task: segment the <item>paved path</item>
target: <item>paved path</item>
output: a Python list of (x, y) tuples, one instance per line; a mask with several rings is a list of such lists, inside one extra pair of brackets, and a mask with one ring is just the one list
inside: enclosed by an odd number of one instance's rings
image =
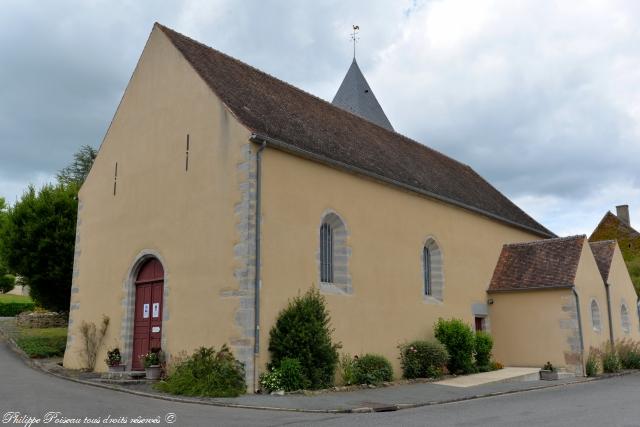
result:
[(499, 370), (469, 375), (460, 376), (436, 382), (435, 385), (443, 385), (455, 387), (464, 387), (462, 388), (473, 387), (498, 382), (504, 382), (520, 378), (521, 380), (538, 379), (540, 368), (514, 367), (506, 367)]
[(429, 425), (488, 426), (526, 426), (539, 425), (570, 426), (625, 426), (640, 425), (640, 373), (626, 376), (536, 391), (435, 406), (430, 406), (387, 413), (361, 414), (319, 414), (225, 408), (165, 401), (106, 390), (63, 380), (29, 368), (4, 342), (0, 342), (0, 418), (10, 411), (16, 411), (35, 417), (41, 417), (45, 412), (60, 411), (62, 417), (74, 418), (95, 417), (159, 418), (160, 425), (168, 425), (164, 419), (169, 412), (175, 414), (175, 426), (274, 426), (279, 425), (310, 426), (384, 426), (388, 425), (419, 426)]

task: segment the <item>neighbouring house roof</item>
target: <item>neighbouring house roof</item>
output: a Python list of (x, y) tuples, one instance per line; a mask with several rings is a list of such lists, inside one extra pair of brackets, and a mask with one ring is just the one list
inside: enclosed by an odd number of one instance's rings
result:
[(368, 120), (391, 131), (394, 130), (391, 124), (372, 91), (367, 81), (354, 58), (332, 102), (332, 104)]
[(597, 264), (599, 270), (602, 277), (605, 282), (608, 280), (608, 277), (615, 248), (616, 242), (615, 240), (604, 240), (606, 241), (590, 242), (590, 246)]
[(586, 239), (585, 235), (549, 239), (524, 243), (508, 244), (503, 247), (488, 289), (489, 292), (526, 290), (542, 289), (568, 288), (573, 286), (583, 246)]
[(640, 238), (640, 233), (617, 216), (610, 211), (607, 211), (589, 238), (590, 241), (596, 241), (601, 239), (599, 235), (607, 235), (610, 240), (612, 237), (619, 238), (623, 237), (626, 238)]
[(550, 237), (555, 235), (529, 216), (469, 167), (417, 142), (346, 111), (235, 59), (161, 25), (156, 24), (237, 119), (257, 136), (276, 142), (277, 148), (294, 154), (380, 180), (490, 217), (545, 237)]

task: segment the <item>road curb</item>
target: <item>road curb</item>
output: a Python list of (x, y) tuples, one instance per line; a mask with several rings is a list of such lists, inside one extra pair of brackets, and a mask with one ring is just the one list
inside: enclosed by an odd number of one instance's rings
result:
[[(342, 409), (320, 409), (288, 408), (271, 406), (251, 405), (204, 400), (193, 398), (163, 395), (128, 389), (108, 384), (103, 384), (92, 381), (69, 377), (50, 370), (30, 358), (19, 348), (14, 340), (4, 331), (0, 327), (0, 335), (6, 339), (11, 349), (30, 367), (52, 376), (65, 380), (90, 386), (145, 397), (174, 402), (243, 409), (310, 413), (357, 414), (379, 412), (379, 408), (373, 407), (362, 407)], [(638, 371), (626, 371), (614, 374), (609, 374), (567, 383), (543, 385), (520, 389), (466, 396), (458, 398), (427, 402), (392, 404), (384, 407), (384, 411), (395, 410), (400, 410), (439, 405), (452, 404), (472, 400), (483, 399), (507, 395), (568, 386), (628, 375)]]

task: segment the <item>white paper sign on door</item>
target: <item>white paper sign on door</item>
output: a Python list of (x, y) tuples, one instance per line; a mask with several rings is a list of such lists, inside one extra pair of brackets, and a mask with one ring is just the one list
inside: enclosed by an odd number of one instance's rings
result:
[(149, 304), (144, 304), (143, 307), (143, 318), (149, 318)]
[(158, 318), (159, 316), (159, 303), (153, 303), (153, 307), (152, 308), (153, 312), (152, 317), (154, 318)]
[(156, 333), (160, 332), (160, 327), (158, 326), (154, 326), (151, 331), (152, 333)]

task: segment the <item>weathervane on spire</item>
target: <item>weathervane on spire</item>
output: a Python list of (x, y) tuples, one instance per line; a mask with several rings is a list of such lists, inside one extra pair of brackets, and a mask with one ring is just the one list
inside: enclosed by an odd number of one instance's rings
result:
[(352, 25), (353, 31), (351, 35), (351, 39), (353, 42), (353, 56), (355, 60), (355, 58), (356, 44), (359, 39), (357, 36), (359, 32), (359, 26), (357, 25)]

